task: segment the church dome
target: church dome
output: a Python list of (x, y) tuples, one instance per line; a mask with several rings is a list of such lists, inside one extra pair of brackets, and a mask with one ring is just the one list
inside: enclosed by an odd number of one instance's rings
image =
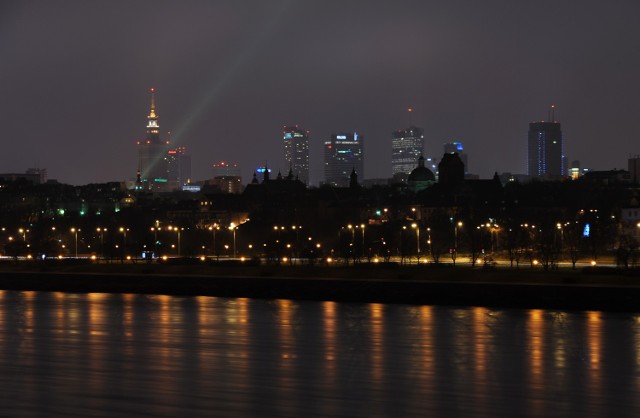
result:
[(431, 170), (424, 166), (424, 159), (421, 155), (418, 161), (418, 167), (411, 171), (408, 178), (408, 183), (417, 182), (427, 182), (425, 181), (435, 182), (435, 177)]
[(418, 160), (418, 167), (411, 171), (407, 180), (408, 185), (410, 190), (416, 193), (426, 189), (432, 185), (435, 181), (435, 176), (431, 170), (424, 166), (424, 159), (421, 155)]

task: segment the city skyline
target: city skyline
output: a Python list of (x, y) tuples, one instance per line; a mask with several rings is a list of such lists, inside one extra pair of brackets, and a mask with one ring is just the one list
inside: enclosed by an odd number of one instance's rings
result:
[[(640, 9), (635, 2), (623, 2), (607, 8), (592, 0), (582, 3), (579, 11), (567, 4), (544, 3), (506, 7), (498, 2), (442, 4), (408, 1), (401, 6), (383, 2), (246, 2), (240, 5), (217, 2), (113, 2), (98, 5), (72, 1), (61, 3), (7, 1), (0, 6), (0, 55), (0, 86), (4, 152), (0, 160), (1, 172), (22, 172), (31, 167), (47, 168), (49, 177), (73, 185), (135, 178), (137, 160), (134, 141), (144, 139), (140, 115), (149, 109), (145, 89), (155, 86), (162, 118), (162, 138), (170, 138), (173, 147), (184, 146), (192, 153), (192, 178), (208, 179), (212, 161), (238, 161), (246, 183), (255, 167), (267, 160), (274, 169), (283, 156), (277, 140), (282, 126), (296, 124), (310, 130), (311, 185), (322, 180), (322, 145), (334, 132), (357, 132), (367, 137), (366, 178), (391, 177), (391, 132), (413, 126), (424, 128), (425, 154), (437, 157), (444, 143), (459, 139), (473, 162), (471, 172), (487, 179), (496, 171), (525, 173), (527, 165), (527, 123), (543, 120), (548, 106), (556, 103), (563, 130), (566, 157), (598, 170), (625, 168), (628, 156), (638, 154), (635, 117), (640, 111), (636, 75), (640, 69), (640, 58), (634, 54), (640, 35), (633, 18)], [(410, 57), (411, 65), (397, 65)]]

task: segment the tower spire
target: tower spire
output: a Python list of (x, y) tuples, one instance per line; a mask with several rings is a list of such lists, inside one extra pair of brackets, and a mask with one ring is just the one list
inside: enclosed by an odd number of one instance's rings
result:
[(155, 112), (155, 88), (151, 87), (153, 88), (150, 88), (151, 100), (150, 114), (149, 114), (148, 118), (157, 118), (157, 116)]

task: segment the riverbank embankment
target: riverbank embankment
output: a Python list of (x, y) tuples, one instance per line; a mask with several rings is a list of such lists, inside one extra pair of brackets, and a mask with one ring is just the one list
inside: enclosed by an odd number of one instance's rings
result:
[(0, 264), (0, 289), (46, 291), (120, 293), (133, 293), (311, 300), (329, 300), (347, 302), (395, 303), (461, 306), (482, 306), (498, 308), (533, 308), (567, 310), (590, 310), (640, 312), (640, 275), (638, 271), (596, 268), (545, 270), (540, 269), (472, 268), (465, 266), (409, 266), (365, 264), (347, 267), (317, 266), (201, 264), (186, 265), (125, 264), (108, 264), (62, 265)]

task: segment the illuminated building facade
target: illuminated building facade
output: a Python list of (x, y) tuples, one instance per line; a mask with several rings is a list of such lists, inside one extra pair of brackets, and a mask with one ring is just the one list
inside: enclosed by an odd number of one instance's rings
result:
[(413, 126), (403, 130), (394, 131), (392, 138), (392, 174), (394, 177), (400, 175), (408, 175), (415, 167), (416, 162), (423, 152), (424, 142), (424, 129)]
[(341, 187), (347, 187), (350, 182), (350, 176), (353, 169), (361, 180), (364, 176), (364, 137), (355, 133), (345, 133), (333, 134), (330, 141), (324, 142), (324, 164), (325, 184)]
[(287, 166), (299, 180), (306, 184), (309, 182), (309, 133), (299, 129), (297, 125), (293, 127), (284, 127), (283, 135), (284, 155)]
[(240, 194), (243, 190), (241, 172), (239, 164), (233, 162), (223, 161), (212, 164), (212, 179), (206, 182), (208, 184), (214, 186), (224, 193)]
[(167, 150), (167, 155), (165, 156), (170, 190), (180, 189), (191, 183), (191, 157), (187, 154), (186, 147), (177, 147), (174, 149)]
[(160, 138), (160, 128), (158, 122), (158, 117), (155, 110), (155, 92), (153, 88), (150, 90), (151, 96), (151, 103), (150, 112), (147, 117), (148, 121), (146, 129), (146, 139), (142, 141), (137, 141), (138, 151), (138, 168), (143, 189), (151, 191), (165, 191), (169, 190), (168, 177), (167, 161), (166, 157), (168, 149), (169, 141), (163, 142)]
[(528, 175), (534, 177), (560, 177), (566, 175), (563, 147), (563, 141), (561, 127), (560, 123), (554, 120), (552, 107), (550, 113), (550, 122), (533, 122), (529, 124), (528, 141)]
[(446, 154), (457, 153), (464, 165), (464, 171), (466, 175), (469, 172), (468, 167), (468, 159), (467, 155), (464, 151), (464, 148), (462, 143), (458, 141), (450, 142), (444, 144), (444, 153)]

